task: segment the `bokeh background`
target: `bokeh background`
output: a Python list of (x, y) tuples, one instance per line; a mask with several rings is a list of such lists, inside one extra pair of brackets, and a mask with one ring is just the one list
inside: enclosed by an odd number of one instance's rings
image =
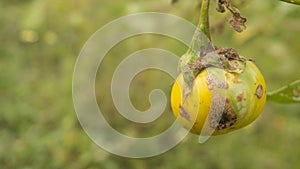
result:
[[(204, 144), (198, 144), (198, 136), (190, 135), (181, 143), (171, 150), (159, 156), (143, 159), (132, 159), (119, 157), (106, 152), (93, 143), (84, 132), (77, 120), (72, 101), (72, 75), (77, 56), (86, 41), (95, 31), (114, 19), (122, 16), (139, 12), (162, 12), (182, 17), (193, 23), (197, 23), (199, 9), (197, 0), (181, 0), (172, 6), (169, 0), (144, 1), (140, 0), (63, 0), (2, 0), (0, 6), (0, 168), (6, 169), (57, 168), (84, 169), (151, 168), (170, 169), (208, 168), (213, 169), (242, 168), (268, 168), (277, 169), (286, 168), (295, 169), (300, 166), (300, 105), (295, 104), (283, 105), (276, 103), (268, 102), (261, 116), (251, 125), (241, 130), (224, 135), (213, 137)], [(211, 21), (213, 29), (213, 40), (216, 45), (232, 47), (239, 51), (241, 55), (253, 58), (265, 77), (269, 91), (300, 78), (299, 64), (300, 60), (300, 7), (273, 0), (242, 0), (237, 2), (240, 10), (248, 20), (247, 24), (248, 28), (243, 34), (235, 33), (224, 21), (228, 16), (216, 12), (214, 2), (211, 12), (212, 16)], [(117, 130), (127, 135), (139, 137), (151, 136), (161, 132), (168, 128), (175, 121), (169, 107), (157, 121), (143, 125), (130, 122), (120, 116), (113, 105), (110, 93), (110, 83), (114, 69), (127, 55), (135, 51), (152, 47), (166, 49), (180, 56), (186, 51), (187, 47), (173, 39), (154, 35), (143, 35), (130, 38), (114, 47), (107, 55), (101, 64), (98, 72), (95, 91), (97, 95), (98, 103), (107, 120)], [(149, 92), (155, 88), (160, 88), (169, 95), (172, 78), (161, 72), (153, 70), (142, 72), (133, 80), (130, 90), (131, 101), (138, 109), (145, 110), (149, 107), (148, 98)]]

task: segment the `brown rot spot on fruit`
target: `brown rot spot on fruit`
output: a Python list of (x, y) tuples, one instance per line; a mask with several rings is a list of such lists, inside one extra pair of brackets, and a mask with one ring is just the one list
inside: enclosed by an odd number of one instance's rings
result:
[(219, 97), (221, 96), (217, 96), (219, 99), (213, 101), (211, 109), (209, 116), (210, 127), (216, 130), (221, 130), (232, 126), (236, 123), (237, 119), (237, 116), (232, 107), (230, 104), (230, 103), (229, 99), (226, 99), (225, 105), (221, 103), (220, 105), (220, 100), (221, 102), (225, 101), (224, 98)]
[(240, 78), (239, 78), (237, 74), (234, 74), (233, 83), (241, 83), (242, 82)]
[(241, 83), (242, 82), (241, 79), (240, 79), (238, 74), (234, 73), (229, 73), (227, 72), (225, 73), (226, 79), (227, 80), (231, 82), (237, 84), (237, 83)]
[(263, 88), (261, 84), (259, 84), (256, 89), (256, 91), (255, 95), (256, 95), (258, 99), (261, 99), (263, 95)]
[(244, 96), (244, 92), (243, 92), (239, 94), (238, 94), (236, 98), (237, 101), (240, 102), (245, 99)]
[(180, 114), (180, 116), (189, 121), (190, 121), (190, 116), (186, 111), (183, 106), (180, 105), (180, 111), (181, 109)]

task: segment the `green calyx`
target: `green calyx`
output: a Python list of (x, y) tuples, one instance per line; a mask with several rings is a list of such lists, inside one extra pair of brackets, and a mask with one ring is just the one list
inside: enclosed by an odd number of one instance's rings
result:
[(229, 72), (242, 73), (244, 68), (244, 62), (247, 61), (251, 61), (251, 59), (248, 59), (241, 56), (237, 53), (234, 49), (230, 48), (214, 47), (214, 49), (210, 51), (200, 51), (195, 53), (193, 52), (188, 52), (184, 55), (182, 57), (180, 61), (180, 66), (181, 72), (185, 72), (190, 71), (192, 72), (193, 76), (197, 76), (201, 71), (209, 67), (216, 67), (222, 69), (223, 69)]
[(183, 77), (186, 85), (185, 88), (185, 97), (190, 93), (192, 86), (194, 80), (201, 71), (210, 67), (215, 67), (223, 70), (230, 73), (241, 73), (245, 70), (246, 61), (252, 61), (252, 59), (248, 59), (243, 57), (239, 55), (237, 51), (231, 48), (226, 48), (214, 46), (200, 31), (196, 31), (191, 48), (181, 58), (179, 64), (180, 71), (183, 73)]

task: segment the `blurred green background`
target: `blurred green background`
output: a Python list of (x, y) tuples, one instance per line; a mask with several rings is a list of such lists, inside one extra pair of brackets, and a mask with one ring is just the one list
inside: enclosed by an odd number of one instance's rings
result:
[[(93, 143), (83, 131), (79, 124), (73, 107), (72, 96), (72, 75), (77, 56), (86, 41), (95, 31), (116, 18), (138, 12), (162, 12), (183, 17), (196, 25), (199, 11), (196, 0), (181, 0), (172, 6), (168, 0), (154, 0), (150, 1), (134, 0), (79, 0), (75, 1), (67, 0), (2, 0), (0, 4), (0, 125), (0, 169), (60, 168), (81, 169), (86, 168), (93, 169), (144, 168), (177, 169), (204, 168), (216, 169), (239, 168), (269, 168), (276, 169), (286, 168), (295, 169), (300, 166), (300, 105), (284, 105), (268, 102), (261, 116), (251, 125), (238, 131), (225, 135), (213, 137), (204, 144), (199, 144), (197, 135), (189, 135), (186, 139), (173, 149), (159, 156), (143, 159), (132, 159), (119, 157), (106, 152)], [(222, 23), (226, 17), (214, 11), (215, 5), (213, 2), (211, 23), (213, 28), (213, 39), (215, 44), (235, 48), (243, 55), (254, 59), (264, 75), (269, 91), (300, 78), (299, 64), (300, 60), (300, 7), (273, 0), (243, 0), (239, 9), (248, 20), (247, 24), (248, 28), (243, 34), (236, 33), (227, 25)], [(110, 93), (110, 82), (115, 67), (129, 54), (137, 50), (152, 47), (166, 49), (180, 56), (185, 52), (186, 47), (174, 40), (154, 35), (143, 35), (132, 37), (113, 48), (101, 64), (97, 75), (96, 92), (99, 105), (107, 120), (114, 128), (127, 135), (142, 137), (154, 135), (168, 128), (175, 119), (167, 108), (162, 117), (151, 123), (143, 125), (130, 122), (120, 116), (113, 105)], [(162, 89), (169, 95), (172, 78), (156, 70), (149, 70), (141, 73), (133, 80), (130, 93), (133, 104), (140, 110), (146, 110), (149, 106), (147, 99), (150, 91), (157, 87)]]

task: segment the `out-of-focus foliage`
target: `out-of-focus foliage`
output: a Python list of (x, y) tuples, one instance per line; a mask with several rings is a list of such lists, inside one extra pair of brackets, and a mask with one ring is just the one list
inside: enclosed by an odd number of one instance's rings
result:
[[(172, 6), (168, 0), (141, 1), (127, 0), (63, 0), (5, 0), (0, 2), (0, 121), (0, 168), (8, 169), (21, 168), (68, 168), (72, 169), (89, 168), (107, 168), (111, 169), (124, 168), (142, 168), (146, 169), (159, 168), (167, 169), (182, 168), (227, 168), (298, 168), (300, 164), (299, 160), (300, 152), (299, 142), (300, 138), (300, 105), (281, 105), (274, 103), (268, 103), (259, 119), (247, 128), (225, 135), (214, 137), (204, 144), (199, 144), (197, 136), (191, 135), (183, 142), (170, 151), (155, 157), (144, 159), (128, 159), (109, 154), (95, 145), (82, 130), (78, 122), (73, 108), (71, 88), (74, 64), (82, 46), (92, 33), (110, 21), (124, 15), (146, 11), (163, 12), (180, 16), (194, 23), (197, 22), (198, 11), (196, 1), (180, 1)], [(240, 34), (235, 32), (227, 25), (223, 25), (224, 15), (213, 11), (211, 21), (213, 28), (213, 38), (216, 45), (232, 47), (239, 51), (243, 56), (253, 58), (264, 75), (269, 89), (274, 89), (300, 78), (299, 64), (300, 60), (300, 7), (272, 0), (248, 0), (239, 8), (243, 16), (247, 17), (247, 30)], [(110, 93), (110, 83), (113, 72), (118, 63), (129, 54), (137, 50), (152, 47), (163, 48), (181, 56), (187, 48), (174, 40), (154, 35), (141, 35), (127, 40), (119, 44), (111, 50), (100, 66), (97, 77), (96, 90), (99, 106), (112, 126), (121, 132), (129, 135), (143, 137), (156, 134), (166, 129), (175, 120), (168, 108), (158, 120), (146, 125), (131, 123), (118, 114), (113, 105)], [(133, 104), (139, 109), (144, 110), (150, 105), (147, 101), (150, 90), (157, 87), (162, 88), (168, 95), (172, 81), (168, 75), (153, 70), (140, 73), (132, 83), (130, 92)], [(218, 28), (225, 26), (222, 31)]]

